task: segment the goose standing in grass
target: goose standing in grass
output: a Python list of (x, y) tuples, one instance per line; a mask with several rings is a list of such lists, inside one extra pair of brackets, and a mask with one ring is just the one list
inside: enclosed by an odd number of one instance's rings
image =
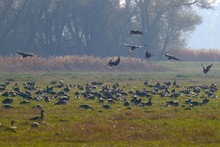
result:
[(100, 97), (101, 98), (98, 98), (99, 103), (104, 103), (104, 98)]
[(7, 98), (3, 100), (2, 103), (5, 104), (10, 104), (14, 101), (13, 100), (12, 98)]
[(124, 43), (124, 45), (130, 48), (130, 52), (132, 52), (136, 49), (138, 48), (142, 48), (144, 46), (133, 45), (129, 45), (131, 44)]
[(17, 52), (18, 54), (22, 56), (22, 58), (31, 57), (35, 56), (33, 54), (25, 53), (18, 51)]
[(6, 129), (6, 130), (16, 132), (17, 127), (13, 124), (15, 124), (15, 121), (13, 119), (11, 122), (11, 126), (7, 128)]
[(144, 104), (147, 106), (152, 106), (152, 100), (151, 102), (152, 98), (149, 98), (149, 101)]
[(138, 30), (131, 30), (130, 33), (130, 35), (136, 34), (143, 35), (144, 33)]
[(116, 61), (111, 61), (114, 59), (112, 58), (111, 58), (108, 64), (108, 67), (111, 68), (114, 66), (117, 66), (120, 62), (120, 57), (118, 57)]
[(57, 101), (54, 105), (64, 105), (68, 104), (68, 101), (67, 100), (63, 100), (61, 99)]
[(86, 104), (82, 104), (84, 105), (80, 105), (79, 108), (88, 109), (94, 109), (92, 107)]
[(11, 129), (16, 129), (18, 128), (14, 125), (15, 123), (15, 121), (13, 119), (11, 122)]
[(106, 104), (105, 103), (102, 107), (105, 109), (110, 109), (110, 105)]
[(165, 53), (165, 56), (169, 58), (166, 60), (172, 61), (170, 60), (174, 60), (181, 61), (181, 60), (173, 55)]
[(206, 76), (207, 75), (213, 65), (214, 64), (211, 64), (206, 67), (205, 68), (203, 64), (200, 65), (203, 67), (203, 72)]
[(9, 126), (2, 125), (0, 122), (0, 128), (3, 128), (5, 131), (16, 132), (17, 127), (15, 126), (15, 122), (14, 120), (11, 121), (11, 125)]
[(124, 106), (129, 106), (131, 104), (127, 101), (125, 101), (124, 104)]
[(6, 104), (2, 106), (2, 108), (9, 109), (14, 109), (14, 107), (9, 104)]
[(29, 120), (31, 120), (42, 121), (44, 118), (44, 112), (46, 111), (42, 110), (41, 111), (41, 115), (39, 116), (34, 117)]

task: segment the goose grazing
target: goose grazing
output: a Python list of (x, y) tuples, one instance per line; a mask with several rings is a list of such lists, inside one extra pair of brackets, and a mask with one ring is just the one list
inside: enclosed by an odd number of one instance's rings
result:
[(111, 68), (114, 66), (117, 66), (120, 62), (120, 57), (118, 57), (116, 61), (111, 61), (114, 59), (112, 58), (111, 58), (108, 64), (108, 67)]
[(31, 57), (35, 56), (33, 54), (25, 53), (18, 51), (17, 52), (18, 54), (22, 56), (22, 58)]
[(144, 104), (147, 106), (152, 106), (152, 100), (151, 102), (152, 98), (149, 98), (149, 101)]
[(131, 104), (127, 101), (125, 101), (124, 104), (125, 107), (130, 105)]
[(12, 98), (7, 98), (3, 100), (2, 103), (5, 104), (10, 104), (14, 101), (13, 100)]
[(203, 68), (203, 72), (206, 76), (207, 74), (210, 70), (213, 64), (211, 64), (206, 67), (203, 66), (203, 64), (201, 64)]
[(147, 60), (147, 62), (149, 58), (153, 56), (152, 54), (147, 51), (145, 51), (145, 57)]
[(143, 46), (132, 45), (125, 43), (124, 44), (125, 46), (130, 47), (130, 52), (132, 52), (136, 49), (138, 48), (142, 48)]
[(105, 104), (101, 107), (105, 109), (110, 109), (110, 105), (106, 104)]
[(32, 128), (37, 128), (40, 124), (37, 122), (33, 122), (31, 125)]
[(135, 34), (143, 35), (143, 32), (142, 32), (138, 30), (131, 30), (130, 33), (130, 35)]
[(41, 111), (41, 115), (39, 116), (34, 117), (29, 120), (39, 120), (39, 121), (44, 119), (44, 112), (46, 111), (42, 110)]
[(181, 60), (173, 55), (165, 53), (165, 56), (169, 58), (166, 60), (170, 60), (171, 62), (172, 58), (174, 60), (181, 61)]

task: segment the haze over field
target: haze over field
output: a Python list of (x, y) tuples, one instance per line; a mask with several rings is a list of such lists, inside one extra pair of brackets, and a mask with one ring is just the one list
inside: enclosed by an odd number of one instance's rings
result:
[(190, 37), (188, 47), (195, 49), (210, 49), (208, 48), (215, 49), (219, 49), (220, 51), (220, 28), (219, 30), (220, 22), (220, 2), (218, 2), (214, 9), (215, 10), (201, 10), (203, 9), (197, 10), (198, 14), (202, 16), (202, 20), (203, 20), (202, 24), (196, 27), (196, 30), (192, 33), (191, 38)]
[[(194, 49), (219, 49), (220, 51), (220, 28), (219, 30), (220, 22), (220, 0), (217, 0), (213, 10), (199, 9), (197, 10), (198, 14), (202, 16), (202, 23), (195, 28), (197, 29), (193, 31), (189, 40), (188, 41), (188, 47)], [(125, 4), (125, 0), (121, 0), (121, 5), (123, 5)]]
[[(218, 22), (217, 22), (219, 11), (218, 9), (219, 1), (214, 5), (214, 0), (187, 0), (183, 1), (169, 0), (164, 1), (152, 0), (128, 0), (124, 1), (120, 0), (109, 0), (101, 1), (97, 0), (91, 1), (79, 1), (59, 0), (53, 1), (43, 0), (39, 1), (17, 0), (8, 0), (6, 1), (1, 1), (0, 14), (0, 52), (2, 56), (6, 56), (15, 55), (19, 51), (25, 53), (33, 53), (36, 55), (44, 57), (56, 56), (75, 55), (82, 56), (82, 55), (102, 57), (119, 56), (141, 58), (143, 59), (145, 51), (147, 51), (154, 55), (154, 60), (165, 60), (164, 54), (168, 52), (171, 53), (183, 49), (191, 48), (195, 49), (204, 48), (220, 48), (218, 41)], [(131, 53), (126, 45), (139, 47)], [(135, 30), (141, 31), (141, 35), (128, 35)], [(213, 10), (213, 4), (217, 10)], [(198, 8), (198, 13), (194, 10)], [(202, 18), (204, 21), (202, 24)]]

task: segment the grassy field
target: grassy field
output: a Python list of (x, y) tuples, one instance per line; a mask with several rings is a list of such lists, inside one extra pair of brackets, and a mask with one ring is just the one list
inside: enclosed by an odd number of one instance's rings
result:
[[(210, 98), (205, 94), (206, 90), (201, 88), (200, 93), (191, 92), (191, 96), (181, 93), (180, 97), (172, 97), (166, 96), (162, 97), (158, 94), (164, 90), (160, 89), (155, 95), (141, 97), (137, 96), (138, 99), (142, 99), (142, 102), (148, 102), (149, 98), (152, 98), (152, 106), (142, 106), (131, 104), (132, 95), (128, 92), (135, 92), (138, 90), (144, 90), (149, 92), (154, 89), (150, 85), (155, 86), (158, 82), (162, 85), (170, 80), (171, 84), (168, 88), (170, 90), (174, 89), (178, 92), (190, 87), (198, 87), (205, 84), (209, 89), (211, 84), (216, 84), (218, 89), (220, 74), (220, 62), (215, 62), (208, 76), (202, 75), (201, 63), (191, 62), (160, 62), (150, 64), (158, 64), (170, 70), (163, 72), (119, 72), (119, 69), (109, 72), (40, 72), (18, 73), (20, 74), (6, 72), (1, 74), (0, 79), (1, 83), (10, 82), (1, 93), (14, 91), (13, 87), (17, 82), (21, 92), (31, 91), (32, 98), (37, 97), (36, 91), (41, 91), (47, 87), (54, 86), (55, 96), (47, 93), (42, 94), (39, 100), (27, 99), (17, 95), (13, 97), (9, 95), (13, 100), (11, 109), (0, 108), (0, 122), (2, 125), (0, 128), (0, 145), (3, 146), (155, 146), (219, 146), (220, 142), (220, 106), (219, 99), (220, 93), (217, 89), (214, 94), (217, 98)], [(104, 103), (100, 103), (97, 97), (93, 98), (84, 98), (82, 93), (86, 91), (85, 85), (94, 81), (99, 82), (103, 82), (103, 86), (106, 86), (113, 91), (112, 86), (118, 81), (119, 85), (116, 90), (120, 89), (129, 95), (122, 95), (119, 99), (114, 95), (114, 99), (115, 104), (108, 104), (108, 99), (105, 98)], [(44, 119), (37, 128), (31, 128), (33, 121), (29, 119), (40, 114), (40, 110), (32, 107), (40, 104), (45, 112)], [(66, 85), (70, 86), (70, 91), (66, 92), (70, 99), (66, 105), (54, 105), (62, 95), (57, 93), (63, 90)], [(206, 104), (192, 107), (184, 102), (187, 99), (200, 102), (204, 101), (203, 95), (210, 101)], [(33, 81), (37, 82), (33, 90), (28, 90), (24, 88), (23, 83)], [(167, 101), (179, 101), (179, 106), (165, 106)], [(99, 92), (103, 87), (97, 86), (90, 89), (94, 92)], [(11, 128), (11, 120), (15, 121), (16, 130)], [(79, 106), (87, 104), (91, 109), (80, 108)], [(124, 106), (124, 99), (130, 102), (130, 106)], [(0, 103), (8, 97), (0, 96)], [(104, 109), (102, 105), (109, 105), (111, 109)], [(45, 102), (45, 97), (51, 97), (50, 102)], [(19, 104), (25, 100), (31, 103), (28, 104)], [(77, 90), (80, 94), (78, 98), (74, 95)], [(59, 87), (61, 79), (64, 84), (60, 89)], [(50, 84), (53, 80), (58, 82), (54, 85)], [(83, 90), (77, 88), (78, 85), (83, 86)], [(144, 85), (145, 80), (149, 82), (148, 86)], [(172, 85), (175, 80), (179, 86)], [(204, 65), (211, 64), (205, 61)]]

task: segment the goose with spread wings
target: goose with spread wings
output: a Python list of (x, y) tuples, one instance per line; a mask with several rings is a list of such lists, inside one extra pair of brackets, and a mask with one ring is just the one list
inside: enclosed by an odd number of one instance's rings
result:
[(171, 60), (169, 61), (174, 60), (181, 61), (181, 60), (173, 55), (165, 53), (165, 56), (169, 58), (166, 60)]
[(203, 73), (206, 75), (210, 70), (213, 64), (211, 64), (206, 67), (205, 68), (203, 64), (201, 64), (203, 68)]
[(33, 54), (25, 53), (18, 51), (17, 52), (18, 54), (22, 56), (22, 58), (31, 57), (35, 56)]
[(117, 60), (113, 61), (113, 58), (111, 58), (108, 64), (108, 67), (111, 68), (114, 66), (117, 66), (120, 62), (120, 57), (118, 57)]
[(145, 57), (147, 60), (147, 62), (149, 58), (153, 56), (150, 52), (146, 51), (145, 52)]
[(131, 44), (124, 43), (125, 46), (129, 47), (131, 52), (132, 52), (136, 49), (138, 48), (142, 48), (144, 46), (133, 45), (129, 45)]
[(143, 35), (143, 32), (142, 32), (138, 30), (131, 30), (130, 33), (130, 35), (135, 34)]

